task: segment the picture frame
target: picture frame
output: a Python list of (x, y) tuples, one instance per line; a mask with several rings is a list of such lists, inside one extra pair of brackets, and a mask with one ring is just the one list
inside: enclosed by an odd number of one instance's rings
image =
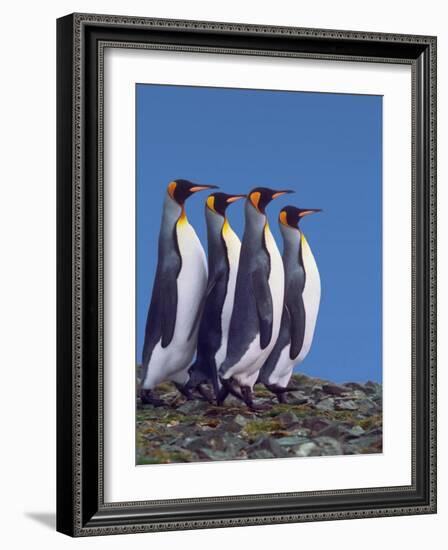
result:
[[(73, 13), (57, 21), (57, 306), (57, 530), (71, 536), (84, 536), (344, 519), (436, 513), (436, 37), (425, 36), (267, 26)], [(411, 181), (413, 202), (409, 206), (412, 218), (412, 355), (409, 359), (412, 373), (411, 396), (412, 412), (411, 485), (296, 492), (279, 492), (154, 500), (149, 492), (145, 500), (106, 502), (104, 496), (104, 182), (103, 178), (104, 158), (104, 49), (112, 46), (127, 49), (152, 48), (164, 51), (181, 51), (297, 59), (409, 65), (412, 73), (412, 110), (409, 114), (412, 127)]]

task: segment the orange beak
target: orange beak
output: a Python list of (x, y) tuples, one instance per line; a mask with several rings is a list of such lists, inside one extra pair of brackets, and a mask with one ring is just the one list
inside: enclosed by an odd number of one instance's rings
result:
[(227, 202), (230, 203), (236, 202), (236, 201), (247, 197), (247, 195), (234, 195), (234, 196), (227, 198)]
[(215, 189), (219, 188), (215, 185), (199, 185), (192, 187), (188, 190), (193, 193), (205, 190), (211, 189)]
[(293, 190), (282, 190), (280, 191), (275, 192), (272, 196), (273, 199), (277, 198), (285, 194), (295, 193), (294, 192)]

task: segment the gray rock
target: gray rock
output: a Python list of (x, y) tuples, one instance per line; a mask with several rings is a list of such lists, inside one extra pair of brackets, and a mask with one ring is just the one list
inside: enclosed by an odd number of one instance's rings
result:
[(348, 431), (349, 436), (358, 437), (364, 434), (365, 434), (365, 430), (360, 426), (359, 425), (355, 425), (350, 429)]
[(277, 416), (277, 419), (279, 423), (280, 423), (282, 427), (290, 427), (290, 426), (298, 424), (299, 420), (297, 416), (291, 411), (287, 412), (284, 412)]
[(294, 429), (294, 435), (300, 436), (303, 437), (309, 437), (311, 430), (307, 428), (301, 427), (299, 427)]
[(376, 436), (374, 437), (382, 436), (383, 432), (382, 428), (381, 427), (377, 427), (368, 431), (366, 435), (371, 436)]
[(241, 400), (236, 397), (232, 395), (229, 395), (226, 399), (224, 404), (224, 408), (225, 407), (231, 406), (240, 407), (244, 405)]
[(325, 398), (317, 403), (315, 406), (316, 409), (321, 410), (327, 411), (334, 410), (335, 406), (335, 402), (334, 398)]
[(339, 438), (347, 433), (347, 428), (335, 422), (333, 422), (318, 432), (319, 437), (320, 436), (324, 436), (334, 438)]
[(318, 451), (318, 447), (314, 442), (310, 441), (303, 443), (292, 449), (292, 450), (295, 455), (296, 456), (301, 457), (305, 457), (309, 456), (313, 454), (313, 452)]
[(233, 421), (237, 423), (242, 427), (244, 427), (249, 421), (249, 419), (239, 414), (238, 414), (234, 417)]
[(248, 447), (247, 451), (250, 455), (254, 451), (262, 451), (260, 450), (269, 451), (275, 458), (283, 457), (287, 456), (287, 452), (282, 448), (274, 438), (269, 437), (265, 436), (260, 436), (254, 443)]
[(195, 400), (185, 401), (182, 405), (178, 406), (176, 410), (182, 413), (187, 415), (194, 414), (201, 414), (201, 412), (208, 408), (208, 404), (204, 401)]
[(362, 451), (364, 452), (368, 451), (374, 453), (381, 452), (380, 444), (381, 442), (381, 436), (370, 436), (366, 434), (350, 441), (350, 445), (355, 448), (358, 452)]
[(282, 446), (291, 446), (298, 445), (302, 443), (307, 441), (308, 438), (302, 436), (294, 435), (292, 436), (287, 436), (280, 438), (276, 439), (277, 443)]
[(379, 408), (375, 402), (374, 402), (370, 399), (364, 399), (359, 401), (358, 401), (357, 405), (360, 413), (370, 416), (379, 412), (380, 412)]
[(318, 451), (314, 450), (313, 454), (315, 453), (319, 455), (329, 456), (334, 455), (339, 455), (343, 454), (343, 449), (341, 443), (335, 439), (331, 437), (323, 436), (319, 436), (314, 439), (314, 443), (318, 446)]
[(192, 451), (196, 451), (202, 448), (212, 446), (212, 441), (211, 443), (210, 438), (205, 435), (204, 436), (190, 437), (186, 437), (184, 441), (184, 447)]
[(261, 450), (255, 450), (251, 451), (249, 455), (251, 459), (258, 459), (275, 458), (274, 454), (273, 453), (269, 451), (264, 449), (259, 449)]
[(368, 381), (365, 385), (365, 388), (368, 393), (377, 395), (381, 395), (382, 391), (382, 385), (378, 383), (372, 381)]
[(356, 410), (358, 409), (358, 405), (352, 400), (337, 400), (335, 404), (335, 410)]
[(323, 388), (323, 391), (330, 395), (339, 396), (343, 395), (350, 391), (349, 388), (340, 385), (332, 384), (324, 384), (322, 388)]
[(352, 399), (362, 399), (366, 398), (366, 393), (363, 391), (356, 389), (352, 391), (350, 396), (351, 396)]
[(235, 433), (239, 433), (243, 428), (243, 426), (239, 423), (234, 420), (236, 419), (231, 419), (227, 421), (224, 421), (221, 425), (222, 429), (223, 429), (228, 432)]
[(288, 393), (289, 401), (290, 402), (297, 405), (305, 404), (309, 402), (309, 400), (303, 392), (304, 391), (294, 391)]
[(310, 416), (312, 417), (307, 417), (303, 419), (303, 425), (304, 427), (309, 429), (313, 432), (316, 433), (320, 431), (331, 424), (331, 423), (328, 419), (321, 417), (314, 417)]
[(212, 460), (228, 460), (234, 458), (236, 457), (226, 452), (220, 451), (216, 451), (212, 449), (207, 448), (197, 449), (197, 454), (200, 458)]
[(363, 385), (359, 383), (353, 382), (348, 382), (344, 383), (344, 386), (348, 387), (354, 390), (358, 390), (364, 392), (365, 394), (365, 389)]

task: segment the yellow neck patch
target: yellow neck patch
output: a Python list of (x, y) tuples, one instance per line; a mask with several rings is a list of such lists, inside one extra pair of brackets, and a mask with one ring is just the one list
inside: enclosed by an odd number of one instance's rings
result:
[(265, 235), (266, 235), (270, 234), (270, 230), (268, 222), (266, 221), (265, 225), (264, 226), (264, 231)]
[(181, 214), (180, 215), (177, 222), (177, 225), (184, 225), (188, 223), (188, 220), (186, 215), (185, 208), (182, 206)]
[(228, 234), (231, 229), (227, 217), (224, 220), (224, 222), (222, 228), (222, 234), (224, 235)]

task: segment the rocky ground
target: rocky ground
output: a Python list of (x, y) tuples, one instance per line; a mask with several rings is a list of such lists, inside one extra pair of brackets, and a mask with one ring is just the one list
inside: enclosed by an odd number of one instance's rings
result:
[(236, 398), (229, 397), (222, 408), (198, 399), (186, 401), (171, 384), (163, 384), (158, 388), (159, 394), (167, 403), (168, 407), (155, 407), (137, 402), (137, 464), (172, 463), (240, 459), (255, 459), (372, 453), (382, 453), (382, 385), (373, 382), (336, 384), (302, 375), (295, 374), (292, 381), (299, 389), (288, 394), (288, 404), (280, 404), (263, 386), (257, 386), (255, 404), (271, 406), (261, 412), (252, 412)]

